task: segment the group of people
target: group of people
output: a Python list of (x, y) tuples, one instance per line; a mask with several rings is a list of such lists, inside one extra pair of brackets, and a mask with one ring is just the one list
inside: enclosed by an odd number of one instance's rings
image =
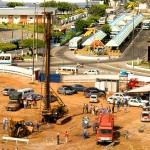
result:
[(110, 106), (104, 107), (103, 106), (101, 103), (99, 107), (98, 106), (94, 106), (92, 103), (89, 107), (87, 103), (86, 105), (84, 102), (83, 107), (83, 114), (87, 114), (88, 113), (92, 114), (97, 115), (101, 113), (111, 113), (111, 109)]
[(27, 108), (32, 108), (30, 107), (37, 108), (37, 101), (35, 100), (31, 101), (25, 100), (23, 102), (25, 110)]
[[(66, 131), (64, 137), (65, 135), (65, 142), (68, 143), (69, 141), (69, 135), (68, 131)], [(56, 137), (57, 141), (57, 145), (61, 144), (60, 143), (60, 135), (58, 131)]]

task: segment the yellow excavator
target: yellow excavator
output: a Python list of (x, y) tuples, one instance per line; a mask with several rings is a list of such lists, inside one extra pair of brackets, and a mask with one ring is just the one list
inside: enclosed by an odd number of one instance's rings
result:
[(12, 118), (14, 119), (9, 119), (8, 122), (8, 129), (7, 127), (8, 134), (9, 136), (14, 137), (21, 138), (28, 135), (33, 132), (34, 128), (33, 126), (28, 126), (26, 125), (24, 120), (21, 118)]

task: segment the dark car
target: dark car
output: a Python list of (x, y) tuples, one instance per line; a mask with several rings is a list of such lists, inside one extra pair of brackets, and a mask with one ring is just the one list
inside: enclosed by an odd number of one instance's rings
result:
[(83, 92), (86, 87), (82, 86), (84, 85), (79, 84), (75, 84), (71, 86), (78, 91), (79, 91)]
[(62, 85), (62, 87), (66, 87), (67, 89), (72, 91), (74, 93), (72, 94), (77, 94), (78, 91), (72, 86), (70, 85)]
[(84, 96), (87, 98), (88, 98), (92, 95), (98, 95), (96, 96), (100, 97), (104, 96), (104, 93), (96, 90), (91, 90), (87, 92), (86, 92)]
[(9, 88), (5, 88), (2, 92), (3, 95), (8, 96), (9, 96), (10, 93), (17, 90), (13, 89), (15, 88), (7, 87)]
[[(49, 97), (50, 103), (53, 102), (57, 101), (57, 97), (52, 94), (50, 94)], [(45, 98), (43, 98), (43, 102), (45, 102)]]
[(106, 96), (106, 91), (105, 90), (101, 90), (95, 87), (87, 87), (89, 88), (85, 88), (84, 91), (84, 95), (85, 97), (86, 93), (92, 90), (94, 90), (98, 92), (103, 93), (103, 96)]
[(70, 95), (74, 94), (72, 93), (74, 92), (66, 87), (59, 87), (57, 90), (58, 95), (59, 94)]

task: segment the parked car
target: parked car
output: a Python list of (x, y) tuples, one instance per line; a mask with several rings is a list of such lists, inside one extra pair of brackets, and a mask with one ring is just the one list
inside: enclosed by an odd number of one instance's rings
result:
[(92, 90), (96, 90), (95, 91), (103, 93), (104, 96), (106, 96), (106, 91), (105, 90), (101, 90), (95, 87), (87, 87), (89, 88), (85, 88), (84, 91), (84, 95), (85, 97), (86, 93)]
[(68, 89), (65, 87), (59, 87), (57, 90), (57, 92), (58, 94), (71, 95), (73, 94), (73, 91)]
[[(57, 97), (52, 94), (50, 94), (49, 97), (50, 103), (53, 102), (57, 101)], [(45, 98), (42, 99), (44, 103), (45, 99)]]
[(6, 88), (2, 91), (2, 94), (5, 96), (9, 96), (9, 95), (12, 91), (16, 91), (14, 88), (8, 87)]
[(71, 86), (78, 91), (79, 91), (83, 92), (86, 87), (82, 86), (84, 85), (79, 84), (75, 84)]
[(104, 96), (104, 93), (96, 90), (91, 90), (85, 93), (85, 97), (88, 98), (92, 95), (98, 95), (96, 96), (100, 97)]
[(7, 111), (15, 111), (19, 109), (20, 107), (20, 102), (16, 100), (10, 100), (7, 105), (6, 108)]
[(31, 100), (29, 101), (36, 100), (41, 100), (43, 96), (42, 95), (33, 93), (34, 94), (29, 94), (26, 98), (26, 100)]
[(149, 122), (150, 120), (150, 112), (148, 111), (143, 111), (141, 114), (141, 121), (144, 122)]
[(91, 95), (90, 98), (89, 102), (91, 103), (95, 103), (99, 102), (98, 96), (96, 95)]
[(111, 104), (115, 103), (116, 104), (117, 103), (117, 99), (112, 97), (113, 96), (109, 97), (108, 96), (107, 101), (110, 105)]
[(135, 100), (137, 100), (144, 103), (148, 103), (150, 101), (148, 100), (144, 100), (140, 97), (133, 97), (130, 99)]
[(128, 106), (133, 106), (144, 107), (148, 105), (148, 102), (146, 103), (139, 101), (141, 100), (134, 99), (130, 99), (128, 102)]
[(132, 98), (132, 97), (124, 93), (115, 93), (111, 96), (114, 98), (119, 99), (117, 100), (122, 100), (124, 98), (125, 99), (126, 98), (128, 100)]
[(82, 74), (92, 75), (96, 75), (100, 74), (99, 70), (93, 69), (91, 69), (86, 71)]
[(78, 91), (73, 87), (70, 85), (62, 85), (62, 87), (66, 87), (67, 89), (72, 91), (74, 93), (72, 94), (77, 94)]

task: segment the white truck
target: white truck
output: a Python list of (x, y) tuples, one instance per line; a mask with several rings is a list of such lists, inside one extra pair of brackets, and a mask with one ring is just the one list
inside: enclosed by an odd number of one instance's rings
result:
[(98, 21), (99, 26), (100, 25), (104, 25), (106, 22), (106, 17), (101, 17)]
[(83, 37), (80, 36), (72, 38), (69, 42), (69, 49), (73, 50), (76, 49), (81, 48), (82, 42), (82, 38)]
[(149, 30), (150, 28), (150, 19), (145, 19), (147, 20), (143, 20), (142, 27), (142, 29)]

